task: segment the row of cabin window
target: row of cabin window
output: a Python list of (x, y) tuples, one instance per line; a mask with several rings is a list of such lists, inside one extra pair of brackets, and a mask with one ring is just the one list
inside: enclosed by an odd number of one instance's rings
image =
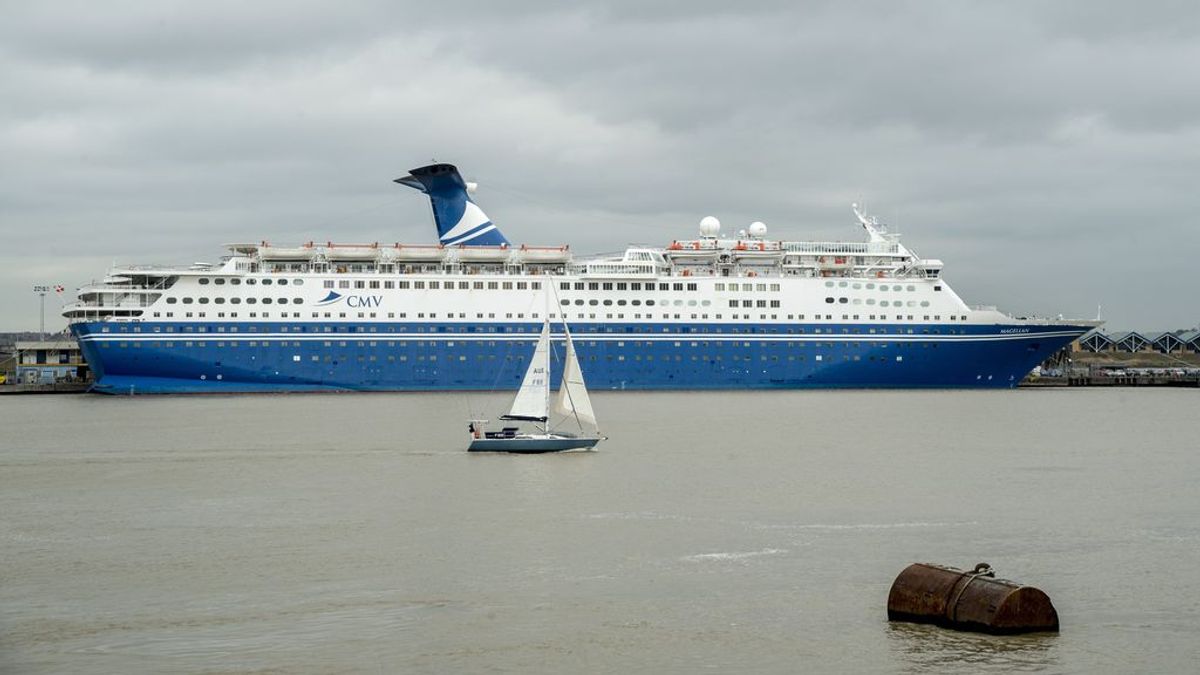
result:
[[(754, 307), (765, 308), (768, 306), (768, 301), (764, 300), (759, 300), (755, 301), (749, 300), (740, 300), (740, 306), (746, 308)], [(731, 299), (729, 302), (729, 308), (735, 308), (739, 307), (739, 300)], [(769, 305), (772, 308), (777, 308), (781, 306), (779, 300), (770, 300)]]
[[(183, 304), (208, 304), (211, 302), (218, 305), (226, 303), (226, 299), (222, 297), (211, 298), (205, 297), (200, 297), (196, 299), (189, 297), (166, 297), (166, 304), (176, 304), (180, 302)], [(277, 300), (267, 297), (260, 298), (250, 297), (245, 298), (233, 297), (228, 299), (229, 304), (237, 305), (243, 303), (252, 305), (260, 302), (263, 304), (272, 304)], [(303, 304), (303, 298), (278, 298), (277, 302), (282, 305), (290, 303), (295, 304)]]
[(498, 282), (494, 281), (457, 281), (436, 281), (346, 280), (326, 280), (322, 283), (326, 289), (338, 288), (343, 289), (421, 289), (468, 290), (472, 289), (479, 290), (541, 290), (541, 282), (513, 281)]
[[(289, 284), (289, 280), (285, 278), (274, 279), (268, 278), (264, 278), (260, 281), (262, 285), (277, 285), (284, 286)], [(227, 280), (219, 277), (211, 280), (214, 285), (222, 285), (226, 284)], [(227, 282), (231, 285), (241, 285), (243, 280), (239, 278), (230, 278)], [(254, 278), (248, 278), (244, 280), (246, 285), (256, 285), (260, 280)], [(200, 285), (207, 285), (211, 282), (209, 278), (202, 277), (197, 280)], [(297, 278), (290, 281), (292, 285), (299, 286), (303, 285), (304, 281)]]
[[(864, 303), (863, 299), (842, 297), (835, 298), (831, 296), (827, 296), (824, 303), (831, 304), (850, 304), (859, 305)], [(892, 306), (899, 307), (905, 306), (906, 303), (908, 307), (917, 307), (917, 301), (912, 300), (906, 301), (894, 300), (896, 301), (882, 300), (878, 301), (879, 306), (884, 307)], [(876, 299), (872, 298), (866, 298), (865, 304), (869, 306), (876, 304)], [(923, 299), (920, 303), (920, 307), (929, 307), (931, 302)]]
[(767, 284), (761, 283), (752, 284), (748, 283), (739, 284), (737, 283), (716, 283), (714, 287), (715, 291), (760, 291), (760, 292), (769, 290), (774, 292), (781, 291), (780, 284), (776, 283)]
[[(582, 299), (575, 299), (572, 303), (576, 306), (582, 306), (586, 304), (590, 306), (613, 306), (614, 304), (618, 306), (641, 306), (643, 301), (639, 299), (626, 300), (624, 299), (619, 299), (615, 301), (608, 299), (601, 300), (593, 299), (586, 301)], [(686, 304), (693, 307), (698, 305), (707, 307), (711, 305), (711, 300), (688, 300)], [(652, 299), (646, 299), (643, 303), (647, 306), (656, 306), (656, 301)], [(567, 306), (572, 304), (571, 299), (562, 299), (559, 303), (563, 306)], [(657, 303), (664, 307), (672, 304), (671, 300), (663, 300)], [(684, 301), (680, 299), (676, 299), (673, 303), (676, 306), (684, 306)], [(772, 306), (778, 307), (778, 301), (773, 301), (776, 303)]]
[[(860, 349), (864, 344), (860, 342), (798, 342), (776, 343), (760, 342), (756, 343), (746, 342), (740, 343), (715, 341), (710, 345), (709, 341), (698, 342), (694, 341), (689, 343), (691, 348), (767, 349), (771, 350), (804, 348), (823, 349)], [(297, 341), (277, 340), (247, 341), (247, 348), (300, 348), (302, 343)], [(938, 343), (914, 342), (881, 343), (872, 341), (866, 343), (867, 348), (887, 349), (890, 345), (897, 349), (913, 349), (919, 344), (924, 347), (932, 344), (935, 348)], [(467, 341), (460, 344), (459, 348), (473, 347), (477, 349), (497, 347), (495, 340), (487, 343)], [(350, 348), (348, 341), (323, 341), (322, 348)], [(650, 348), (663, 343), (631, 341), (630, 346), (637, 349)], [(208, 340), (192, 341), (181, 342), (182, 347), (207, 347)], [(408, 341), (386, 341), (386, 348), (408, 348)], [(356, 341), (355, 348), (366, 347), (376, 348), (383, 346), (378, 342)], [(237, 348), (240, 342), (217, 340), (214, 346)], [(455, 348), (453, 340), (443, 344), (430, 341), (428, 347), (438, 346), (442, 349)], [(141, 342), (118, 342), (119, 348), (141, 348)], [(535, 343), (519, 341), (511, 344), (512, 347), (527, 347)], [(175, 341), (160, 342), (161, 348), (175, 348)], [(580, 342), (580, 346), (591, 348), (597, 345), (596, 341)], [(426, 342), (416, 341), (414, 347), (426, 348)], [(617, 342), (615, 347), (622, 348), (627, 347), (625, 342)], [(675, 342), (673, 347), (682, 348), (682, 342)], [(104, 347), (112, 344), (105, 342)]]
[[(859, 289), (864, 287), (868, 290), (874, 290), (877, 288), (881, 291), (892, 291), (897, 292), (901, 291), (916, 292), (916, 286), (912, 285), (903, 286), (900, 284), (893, 284), (889, 286), (888, 284), (877, 284), (870, 282), (864, 284), (859, 282), (850, 283), (845, 281), (836, 282), (832, 281), (826, 281), (825, 286), (831, 288), (836, 286), (842, 288), (850, 287), (854, 289)], [(941, 286), (939, 285), (933, 287), (935, 291), (941, 291)]]
[(698, 291), (698, 283), (680, 283), (630, 282), (560, 282), (560, 290), (574, 290), (578, 291), (587, 290), (594, 291), (598, 290), (637, 291)]

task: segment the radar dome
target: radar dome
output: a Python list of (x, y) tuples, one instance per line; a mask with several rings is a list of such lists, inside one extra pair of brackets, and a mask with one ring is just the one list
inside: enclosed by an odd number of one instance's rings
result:
[(705, 216), (700, 222), (700, 232), (703, 237), (715, 237), (719, 233), (720, 227), (720, 222), (716, 217), (710, 216)]
[(755, 221), (749, 227), (749, 232), (752, 237), (761, 238), (765, 236), (767, 232), (767, 226), (762, 221)]

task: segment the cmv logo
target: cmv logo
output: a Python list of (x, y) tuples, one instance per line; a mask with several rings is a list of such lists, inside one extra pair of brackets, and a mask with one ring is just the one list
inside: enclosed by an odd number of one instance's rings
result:
[(316, 306), (326, 306), (334, 304), (341, 300), (345, 300), (347, 306), (353, 308), (373, 308), (382, 306), (382, 295), (354, 295), (344, 296), (336, 292), (331, 290), (326, 297), (316, 303)]

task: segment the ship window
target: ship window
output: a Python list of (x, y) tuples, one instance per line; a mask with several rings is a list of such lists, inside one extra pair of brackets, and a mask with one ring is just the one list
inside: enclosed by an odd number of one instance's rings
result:
[(625, 300), (621, 299), (623, 300), (618, 300), (617, 303), (620, 306), (624, 306), (627, 304), (626, 300)]
[(332, 280), (325, 280), (323, 283), (323, 287), (329, 289), (335, 288), (334, 287), (334, 281)]
[(173, 297), (168, 297), (166, 300), (167, 304), (175, 304), (178, 302), (177, 298)]
[(262, 285), (270, 285), (272, 284), (272, 280), (268, 278), (264, 278), (263, 280), (262, 278)]
[(584, 300), (580, 299), (576, 299), (574, 302), (575, 305), (580, 306), (584, 304)]
[(227, 281), (223, 278), (217, 278), (213, 280), (216, 285), (224, 285)]
[(298, 286), (303, 285), (303, 280), (301, 279), (294, 279), (292, 283)]
[(928, 307), (930, 306), (930, 302), (928, 301), (921, 301), (920, 306), (923, 307)]
[(241, 283), (241, 279), (235, 278), (229, 280), (230, 285), (240, 285)]
[(361, 289), (365, 288), (365, 282), (362, 280), (355, 280), (354, 283), (354, 288), (357, 289)]
[(369, 282), (369, 288), (376, 289), (380, 288), (380, 282), (375, 280), (373, 280)]
[(685, 289), (682, 283), (674, 283), (673, 286), (673, 290), (677, 291), (681, 291)]
[(214, 303), (217, 304), (225, 304), (225, 298), (221, 297), (216, 297), (218, 298), (214, 298)]
[(209, 284), (209, 279), (207, 278), (199, 278), (197, 282), (201, 285), (205, 285)]
[(194, 300), (190, 297), (184, 297), (183, 300), (183, 304), (192, 304)]
[(541, 288), (541, 282), (533, 282), (532, 285), (532, 289), (535, 290), (540, 290)]
[(942, 289), (943, 288), (939, 285), (935, 286), (934, 287), (934, 291), (941, 291)]
[(490, 290), (494, 290), (498, 289), (498, 282), (492, 281), (491, 282), (487, 282), (487, 288)]
[(568, 282), (560, 282), (560, 290), (570, 290), (570, 283)]
[(605, 299), (602, 303), (606, 306), (610, 306), (614, 303), (609, 299)]
[[(302, 304), (303, 300), (300, 298), (293, 298), (292, 302), (294, 303), (292, 304)], [(282, 303), (283, 299), (281, 299)]]
[(640, 306), (641, 304), (641, 300), (633, 299), (635, 300), (631, 300), (631, 304), (635, 306)]
[(589, 282), (588, 285), (588, 290), (599, 290), (599, 284), (595, 282)]
[(848, 298), (844, 297), (840, 297), (837, 301), (841, 304), (845, 304), (848, 302)]
[(916, 286), (910, 285), (906, 288), (907, 291), (912, 292), (916, 290), (915, 287)]
[(655, 300), (649, 299), (644, 302), (648, 306), (652, 306), (655, 304)]
[(339, 280), (338, 285), (338, 287), (342, 289), (346, 289), (350, 288), (350, 282), (347, 280)]
[(286, 285), (288, 284), (288, 280), (286, 279), (280, 279), (275, 282), (279, 285)]
[(592, 306), (594, 306), (598, 305), (598, 300), (594, 299), (590, 299), (588, 304)]
[(642, 284), (639, 282), (635, 282), (630, 284), (630, 289), (634, 291), (638, 291), (642, 290)]
[[(658, 290), (662, 291), (666, 291), (670, 289), (670, 284), (666, 283), (658, 283)], [(650, 290), (650, 286), (648, 284), (647, 289)]]
[(866, 285), (866, 289), (870, 290), (875, 288), (875, 284), (873, 283), (867, 283)]
[(519, 290), (527, 290), (528, 288), (528, 282), (522, 282), (517, 282), (516, 287)]
[(828, 304), (833, 304), (836, 300), (832, 297), (826, 297), (824, 301)]

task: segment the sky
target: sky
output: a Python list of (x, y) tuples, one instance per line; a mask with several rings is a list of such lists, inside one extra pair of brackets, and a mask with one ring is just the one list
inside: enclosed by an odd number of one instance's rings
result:
[(242, 2), (0, 2), (0, 331), (38, 329), (37, 284), (62, 284), (67, 293), (46, 298), (47, 330), (64, 328), (60, 303), (115, 264), (163, 264), (218, 260), (227, 241), (432, 243), (437, 238), (425, 197), (391, 181), (432, 160), (453, 163), (480, 188), (474, 198), (514, 243), (567, 244), (578, 254), (620, 251), (629, 243), (659, 244), (695, 235), (700, 218), (714, 214), (728, 233), (757, 220), (784, 239), (854, 241), (863, 238), (849, 205), (861, 202), (922, 256), (946, 261), (945, 277), (968, 304), (993, 305), (1015, 314), (1103, 319), (1109, 329), (1164, 330), (1196, 326), (1200, 147), (1200, 5), (1187, 2), (710, 2)]

